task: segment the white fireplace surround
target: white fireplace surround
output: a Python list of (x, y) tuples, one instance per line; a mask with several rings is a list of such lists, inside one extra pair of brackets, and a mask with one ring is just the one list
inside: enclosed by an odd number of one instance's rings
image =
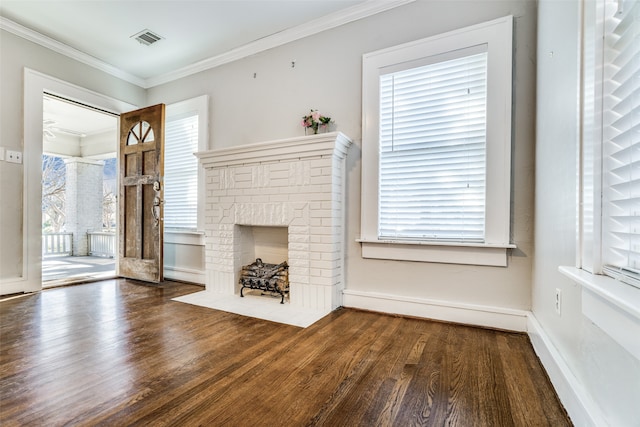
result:
[(284, 139), (196, 153), (206, 173), (205, 241), (206, 271), (205, 284), (208, 292), (232, 295), (239, 295), (238, 277), (242, 264), (242, 226), (286, 227), (288, 231), (288, 253), (290, 292), (290, 306), (315, 312), (327, 313), (342, 305), (342, 292), (344, 288), (344, 235), (345, 159), (351, 140), (340, 132)]

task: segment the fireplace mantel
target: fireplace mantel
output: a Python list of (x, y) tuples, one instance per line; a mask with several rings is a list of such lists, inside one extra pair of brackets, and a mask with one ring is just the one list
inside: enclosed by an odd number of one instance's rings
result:
[(246, 252), (242, 248), (246, 226), (287, 227), (290, 298), (290, 306), (309, 311), (327, 313), (342, 305), (342, 292), (344, 288), (345, 162), (348, 148), (353, 141), (339, 131), (323, 134), (270, 141), (202, 152), (196, 154), (206, 173), (205, 243), (206, 269), (205, 283), (207, 291), (239, 296), (239, 274)]
[(347, 150), (352, 141), (347, 136), (340, 132), (333, 132), (321, 134), (269, 141), (201, 152), (195, 154), (205, 168), (277, 161), (298, 159), (332, 154), (340, 158), (346, 157)]

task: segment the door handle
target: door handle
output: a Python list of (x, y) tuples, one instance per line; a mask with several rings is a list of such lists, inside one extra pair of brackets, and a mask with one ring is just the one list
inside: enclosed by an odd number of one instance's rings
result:
[(153, 184), (153, 188), (156, 193), (156, 196), (154, 197), (152, 209), (152, 214), (154, 218), (154, 226), (158, 226), (159, 225), (160, 215), (160, 206), (162, 202), (159, 196), (157, 195), (160, 191), (161, 186), (159, 181), (155, 181)]

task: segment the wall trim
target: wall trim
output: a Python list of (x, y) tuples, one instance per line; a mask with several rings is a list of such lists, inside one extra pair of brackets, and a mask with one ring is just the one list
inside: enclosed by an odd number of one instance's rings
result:
[(196, 73), (220, 66), (303, 38), (383, 12), (416, 1), (414, 0), (374, 0), (364, 2), (346, 9), (336, 12), (257, 40), (240, 47), (221, 54), (217, 55), (166, 74), (146, 79), (147, 88), (156, 86), (183, 78)]
[(164, 238), (163, 242), (166, 244), (177, 244), (182, 245), (201, 246), (205, 247), (204, 238), (204, 232), (200, 231), (182, 231), (170, 230), (164, 229)]
[(450, 301), (436, 300), (371, 292), (348, 290), (343, 291), (343, 305), (346, 307), (363, 309), (386, 313), (413, 316), (432, 319), (520, 332), (526, 332), (528, 311), (489, 306), (459, 303)]
[(0, 16), (0, 29), (7, 31), (15, 35), (70, 58), (128, 82), (144, 88), (146, 83), (144, 79), (128, 73), (114, 66), (76, 49), (42, 34), (23, 26), (8, 19)]
[(574, 425), (579, 426), (591, 426), (596, 427), (609, 425), (597, 405), (591, 398), (568, 366), (558, 349), (553, 344), (551, 340), (533, 313), (529, 313), (527, 324), (527, 331), (535, 352), (542, 364), (561, 402), (567, 411)]
[(164, 265), (164, 278), (167, 279), (185, 282), (187, 282), (204, 286), (205, 280), (205, 272), (200, 270), (183, 268)]
[(582, 313), (638, 360), (640, 360), (640, 322), (640, 288), (630, 285), (608, 276), (590, 273), (584, 269), (568, 266), (559, 266), (559, 271), (581, 286), (582, 300)]

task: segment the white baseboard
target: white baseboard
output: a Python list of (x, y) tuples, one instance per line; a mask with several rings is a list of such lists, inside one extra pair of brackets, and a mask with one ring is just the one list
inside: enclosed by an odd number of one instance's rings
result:
[(13, 282), (8, 280), (0, 282), (0, 295), (6, 295), (19, 293), (26, 292), (25, 288), (26, 288), (25, 284), (21, 282), (17, 281)]
[(553, 385), (560, 400), (567, 411), (574, 425), (589, 427), (602, 427), (608, 425), (597, 405), (591, 399), (573, 373), (536, 318), (531, 312), (528, 317), (527, 330), (534, 349)]
[(455, 302), (425, 299), (370, 292), (365, 292), (350, 290), (344, 290), (343, 295), (343, 306), (387, 313), (419, 317), (452, 322), (522, 332), (526, 332), (528, 311), (470, 304), (463, 304)]
[(37, 282), (33, 280), (30, 281), (21, 277), (16, 278), (9, 278), (0, 280), (0, 295), (4, 295), (21, 293), (36, 292), (41, 289), (41, 281)]
[(205, 273), (204, 271), (189, 269), (173, 267), (164, 265), (164, 275), (165, 279), (169, 279), (197, 284), (201, 284), (204, 285), (205, 281)]

